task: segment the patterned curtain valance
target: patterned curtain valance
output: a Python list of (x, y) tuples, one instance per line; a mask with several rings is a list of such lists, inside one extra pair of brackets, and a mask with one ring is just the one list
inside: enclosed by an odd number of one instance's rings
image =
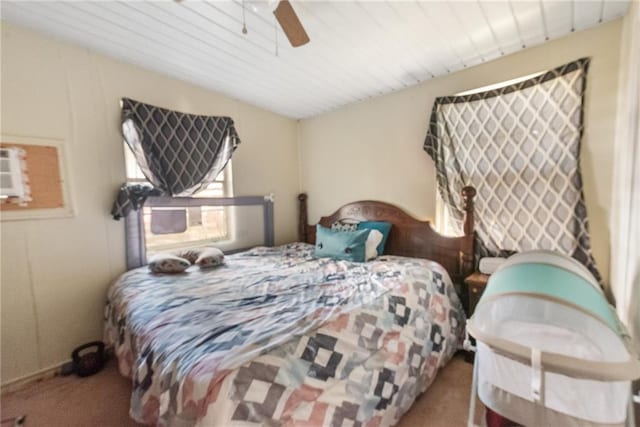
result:
[[(240, 142), (232, 119), (228, 117), (205, 116), (182, 113), (123, 98), (121, 120), (123, 137), (132, 151), (141, 170), (154, 189), (161, 194), (171, 196), (189, 196), (206, 187), (223, 170)], [(129, 192), (121, 188), (112, 210), (112, 215), (117, 219), (127, 214), (129, 210), (141, 204), (140, 197), (141, 191)], [(128, 193), (137, 195), (135, 203), (129, 200)]]
[(461, 231), (463, 215), (459, 191), (468, 184), (477, 188), (476, 207), (476, 256), (503, 256), (510, 253), (539, 248), (559, 251), (571, 255), (586, 265), (600, 282), (601, 278), (591, 252), (579, 159), (580, 146), (583, 129), (583, 101), (589, 58), (583, 58), (522, 82), (486, 92), (437, 98), (434, 103), (424, 148), (436, 163), (438, 190), (449, 211), (454, 227)]

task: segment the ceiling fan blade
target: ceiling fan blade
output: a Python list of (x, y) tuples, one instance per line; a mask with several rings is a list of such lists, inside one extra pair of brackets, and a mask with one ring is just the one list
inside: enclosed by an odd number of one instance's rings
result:
[(288, 0), (280, 0), (277, 7), (273, 12), (276, 18), (292, 46), (297, 47), (301, 46), (309, 42), (310, 40), (291, 4)]

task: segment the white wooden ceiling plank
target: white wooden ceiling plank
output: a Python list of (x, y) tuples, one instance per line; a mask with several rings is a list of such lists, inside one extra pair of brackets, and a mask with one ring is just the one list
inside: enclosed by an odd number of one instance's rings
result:
[(602, 0), (603, 4), (603, 12), (602, 10), (603, 21), (605, 22), (619, 18), (625, 15), (629, 7), (629, 1)]
[(495, 46), (502, 57), (505, 53), (499, 40), (497, 36), (496, 32), (492, 23), (489, 19), (484, 7), (481, 1), (477, 0), (480, 11), (483, 19), (487, 26), (489, 30)]
[[(450, 70), (447, 64), (453, 59), (443, 60), (442, 54), (449, 51), (443, 45), (445, 42), (437, 31), (435, 31), (426, 18), (422, 9), (417, 1), (392, 2), (388, 3), (402, 20), (401, 27), (403, 31), (405, 42), (413, 46), (416, 52), (428, 66), (429, 71), (435, 76), (447, 74)], [(455, 54), (450, 55), (455, 61)]]
[(420, 12), (414, 9), (415, 5), (413, 2), (395, 2), (387, 0), (383, 3), (386, 7), (387, 15), (394, 15), (394, 22), (386, 22), (385, 25), (389, 26), (394, 32), (396, 38), (404, 48), (408, 55), (409, 61), (406, 67), (416, 69), (413, 73), (418, 75), (418, 82), (431, 78), (436, 76), (432, 62), (428, 60), (428, 50), (424, 48), (418, 40), (423, 32), (422, 27), (413, 19), (409, 18), (406, 12), (412, 9), (415, 12)]
[(455, 51), (460, 58), (464, 69), (470, 66), (474, 59), (479, 57), (466, 33), (460, 28), (460, 24), (451, 8), (450, 4), (446, 2), (427, 2), (422, 5), (426, 14), (432, 16), (438, 23), (438, 27), (443, 36), (449, 40), (451, 48)]
[(522, 43), (515, 20), (508, 2), (504, 1), (481, 1), (482, 8), (492, 28), (499, 45), (504, 54), (511, 53), (516, 51), (522, 49)]
[[(417, 83), (427, 78), (431, 78), (434, 74), (424, 63), (420, 58), (421, 55), (416, 53), (412, 47), (412, 43), (407, 43), (406, 31), (402, 18), (390, 5), (388, 1), (375, 2), (370, 4), (359, 1), (356, 3), (362, 12), (369, 17), (378, 29), (378, 39), (376, 44), (383, 47), (385, 50), (393, 52), (393, 56), (390, 60), (396, 62), (398, 67), (402, 70), (400, 77), (403, 83), (403, 87), (409, 86)], [(384, 48), (385, 43), (388, 47)]]
[(428, 13), (424, 6), (424, 3), (419, 0), (417, 0), (416, 3), (432, 34), (437, 34), (438, 46), (439, 44), (438, 60), (446, 64), (445, 68), (448, 73), (456, 69), (464, 68), (466, 65), (459, 54), (452, 45), (449, 38), (444, 35), (438, 23), (438, 19), (434, 19), (432, 15)]
[(538, 1), (533, 1), (525, 0), (523, 1), (512, 1), (511, 4), (514, 10), (519, 26), (524, 43), (527, 47), (537, 45), (544, 42), (545, 37), (542, 22), (542, 18), (539, 6)]
[(466, 35), (477, 54), (480, 58), (480, 62), (484, 62), (490, 59), (500, 56), (501, 48), (497, 42), (497, 38), (493, 36), (491, 27), (486, 18), (482, 8), (478, 1), (460, 3), (462, 2), (450, 3), (451, 8), (459, 23), (460, 27), (465, 29)]
[(460, 15), (456, 9), (455, 4), (461, 4), (466, 7), (464, 12), (465, 16), (472, 8), (476, 4), (472, 3), (457, 3), (447, 2), (448, 9), (453, 17), (456, 24), (457, 31), (461, 32), (471, 48), (471, 51), (466, 58), (466, 62), (470, 65), (474, 65), (486, 61), (485, 52), (480, 48), (471, 35), (469, 30), (462, 21)]
[(414, 51), (418, 58), (426, 64), (429, 71), (432, 75), (431, 77), (444, 75), (451, 72), (450, 63), (454, 62), (458, 59), (455, 52), (451, 49), (447, 47), (448, 43), (434, 27), (430, 18), (426, 15), (418, 0), (401, 2), (389, 1), (389, 4), (403, 20), (402, 28), (405, 42), (413, 46)]
[[(323, 33), (332, 37), (324, 36), (321, 42), (321, 50), (326, 53), (326, 61), (330, 64), (339, 63), (349, 71), (345, 72), (327, 72), (327, 78), (342, 80), (344, 90), (355, 96), (360, 100), (369, 96), (389, 92), (395, 79), (390, 79), (383, 64), (378, 64), (363, 57), (363, 53), (350, 43), (348, 37), (343, 37), (342, 26), (336, 25), (339, 29), (334, 30), (329, 27), (323, 28)], [(306, 15), (305, 25), (311, 24), (323, 25), (323, 21)], [(305, 10), (298, 4), (298, 10)], [(372, 64), (363, 68), (362, 64)]]
[(521, 46), (523, 49), (527, 47), (526, 44), (518, 17), (513, 5), (513, 1), (511, 0), (507, 0), (507, 3), (510, 9), (511, 15), (512, 18), (518, 34), (518, 36)]
[(547, 22), (547, 18), (545, 12), (545, 8), (544, 8), (542, 0), (538, 0), (538, 4), (540, 12), (540, 16), (541, 18), (544, 37), (545, 41), (546, 41), (550, 40), (549, 33)]
[(310, 18), (305, 25), (317, 23), (324, 33), (323, 40), (324, 44), (333, 52), (333, 61), (355, 65), (359, 64), (375, 64), (375, 66), (360, 67), (362, 72), (373, 75), (375, 79), (381, 82), (377, 89), (381, 92), (393, 90), (403, 83), (398, 80), (394, 80), (393, 76), (388, 70), (388, 65), (386, 61), (377, 63), (372, 60), (377, 57), (372, 54), (368, 54), (368, 49), (369, 45), (365, 47), (359, 46), (352, 41), (360, 38), (362, 34), (357, 38), (349, 37), (347, 29), (353, 24), (344, 17), (348, 15), (344, 13), (337, 13), (335, 7), (342, 7), (347, 3), (337, 3), (334, 2), (326, 4), (331, 6), (325, 10), (325, 16), (334, 21), (333, 25), (328, 24), (322, 16), (308, 13), (306, 8), (307, 4), (299, 3), (296, 5), (301, 12), (307, 12), (306, 16)]
[(600, 16), (600, 3), (596, 1), (585, 1), (576, 3), (574, 12), (575, 14), (575, 30), (577, 31), (588, 28), (595, 25), (599, 22)]
[(568, 34), (571, 30), (571, 3), (567, 1), (548, 0), (544, 0), (541, 5), (544, 7), (546, 20), (548, 28), (548, 33), (550, 40)]
[(401, 57), (399, 42), (395, 35), (388, 30), (376, 16), (377, 14), (381, 13), (380, 8), (383, 3), (367, 3), (366, 7), (360, 2), (353, 2), (359, 9), (362, 16), (367, 18), (374, 24), (377, 29), (375, 33), (376, 39), (374, 42), (377, 47), (382, 47), (386, 46), (387, 56), (386, 61), (392, 65), (397, 80), (401, 81), (402, 87), (407, 87), (418, 82), (419, 78), (406, 67), (405, 62)]
[[(391, 91), (398, 87), (402, 87), (403, 83), (396, 75), (391, 68), (391, 64), (387, 61), (375, 61), (380, 57), (373, 53), (378, 47), (373, 38), (371, 44), (363, 45), (360, 41), (363, 34), (357, 32), (357, 26), (353, 26), (353, 20), (349, 18), (349, 10), (344, 10), (344, 6), (348, 6), (347, 3), (335, 3), (330, 3), (323, 9), (324, 15), (315, 14), (310, 12), (306, 4), (298, 4), (300, 10), (313, 19), (306, 22), (317, 23), (321, 32), (325, 34), (324, 41), (331, 50), (334, 61), (348, 64), (349, 68), (365, 72), (374, 76), (380, 83), (375, 85), (369, 85), (360, 96), (368, 96), (381, 92)], [(365, 68), (357, 64), (369, 64)], [(333, 21), (333, 25), (329, 24), (326, 20)], [(355, 4), (349, 4), (355, 8)]]

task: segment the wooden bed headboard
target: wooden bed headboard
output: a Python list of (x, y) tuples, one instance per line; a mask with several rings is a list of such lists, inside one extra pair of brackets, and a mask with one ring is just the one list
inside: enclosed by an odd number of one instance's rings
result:
[[(393, 224), (385, 247), (385, 254), (429, 259), (440, 263), (448, 272), (454, 283), (462, 283), (465, 277), (473, 272), (474, 222), (473, 201), (476, 191), (474, 187), (463, 187), (462, 192), (465, 213), (464, 224), (464, 236), (450, 237), (444, 236), (433, 229), (429, 221), (421, 221), (414, 218), (398, 207), (387, 203), (376, 201), (361, 201), (350, 203), (341, 207), (331, 215), (321, 217), (319, 224), (325, 227), (330, 227), (336, 220), (347, 219), (362, 221), (385, 221)], [(303, 193), (298, 196), (299, 206), (299, 220), (298, 237), (299, 241), (315, 244), (316, 226), (308, 224), (307, 207), (307, 195)]]

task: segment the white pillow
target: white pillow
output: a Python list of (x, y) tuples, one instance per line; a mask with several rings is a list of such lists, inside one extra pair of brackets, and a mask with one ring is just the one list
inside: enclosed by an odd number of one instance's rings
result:
[(188, 260), (169, 254), (158, 254), (151, 258), (148, 263), (148, 267), (152, 273), (158, 273), (175, 274), (184, 272), (191, 264)]
[(383, 238), (383, 234), (379, 231), (375, 229), (371, 229), (365, 244), (365, 260), (368, 261), (374, 259), (378, 256), (377, 250), (377, 246), (382, 242)]
[(224, 258), (224, 254), (220, 249), (213, 247), (206, 247), (200, 252), (195, 264), (199, 265), (201, 269), (205, 269), (220, 266), (223, 262)]
[(480, 259), (478, 268), (481, 273), (490, 275), (494, 273), (500, 266), (502, 264), (507, 260), (506, 258), (494, 257), (485, 257)]

